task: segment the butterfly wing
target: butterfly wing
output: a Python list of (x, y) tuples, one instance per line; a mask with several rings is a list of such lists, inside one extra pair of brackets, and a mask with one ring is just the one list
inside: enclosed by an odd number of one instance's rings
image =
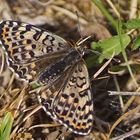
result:
[(5, 50), (8, 57), (7, 61), (12, 70), (16, 72), (17, 76), (18, 76), (23, 79), (27, 79), (27, 80), (33, 77), (33, 73), (37, 72), (34, 70), (38, 67), (37, 65), (38, 61), (40, 61), (42, 66), (42, 58), (47, 59), (43, 62), (46, 66), (47, 62), (46, 60), (51, 59), (58, 57), (63, 56), (66, 51), (70, 46), (69, 45), (65, 40), (58, 36), (42, 29), (40, 29), (32, 25), (16, 21), (4, 21), (0, 23), (0, 40)]
[(51, 94), (50, 98), (43, 103), (46, 111), (48, 111), (49, 115), (52, 115), (54, 119), (58, 120), (60, 123), (67, 127), (68, 127), (68, 129), (75, 133), (79, 134), (84, 135), (88, 134), (91, 130), (93, 121), (93, 104), (91, 94), (90, 86), (89, 82), (89, 78), (87, 68), (84, 62), (80, 60), (68, 74), (69, 75), (65, 83), (57, 94), (55, 91), (53, 98)]

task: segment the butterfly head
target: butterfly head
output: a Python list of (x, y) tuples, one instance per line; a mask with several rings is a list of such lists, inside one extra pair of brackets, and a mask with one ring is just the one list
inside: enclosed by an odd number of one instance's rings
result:
[(84, 46), (82, 45), (81, 45), (77, 47), (77, 50), (81, 56), (83, 56), (90, 53), (90, 50)]
[(86, 45), (87, 41), (89, 41), (92, 37), (93, 36), (89, 36), (83, 39), (81, 39), (76, 43), (77, 47), (77, 50), (82, 56), (90, 53), (90, 50), (86, 47), (85, 43)]

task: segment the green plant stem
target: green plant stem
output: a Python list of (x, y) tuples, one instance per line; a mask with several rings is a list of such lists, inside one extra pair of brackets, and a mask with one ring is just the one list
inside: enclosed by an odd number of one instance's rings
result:
[(122, 53), (124, 59), (129, 72), (132, 79), (137, 88), (139, 87), (132, 72), (131, 68), (128, 62), (127, 56), (124, 48), (123, 45), (122, 36), (121, 38), (122, 34), (121, 33), (122, 29), (121, 31), (122, 27), (121, 29), (122, 25), (121, 27), (122, 23), (121, 25), (121, 19), (118, 23), (118, 26), (117, 30), (119, 37), (121, 47)]
[(114, 17), (113, 19), (111, 14), (110, 16), (110, 14), (101, 2), (100, 0), (91, 0), (100, 10), (102, 13), (112, 25), (117, 32), (117, 23), (114, 19)]

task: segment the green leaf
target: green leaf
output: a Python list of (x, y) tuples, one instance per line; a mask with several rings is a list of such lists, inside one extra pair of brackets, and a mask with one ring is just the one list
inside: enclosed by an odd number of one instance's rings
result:
[(8, 112), (3, 119), (0, 126), (0, 140), (9, 140), (10, 138), (10, 134), (13, 122), (14, 119), (13, 118), (12, 114), (9, 112)]
[(140, 35), (136, 36), (138, 37), (133, 41), (133, 50), (135, 50), (139, 48), (140, 46)]
[[(111, 38), (101, 41), (97, 42), (98, 43), (94, 42), (93, 41), (91, 48), (96, 51), (100, 52), (101, 55), (99, 56), (98, 61), (99, 63), (103, 63), (102, 62), (105, 58), (110, 59), (112, 56), (113, 54), (114, 56), (119, 54), (121, 51), (122, 50), (119, 37), (118, 35), (116, 36), (115, 36)], [(123, 34), (121, 35), (122, 39), (123, 46), (125, 49), (130, 42), (131, 41), (129, 35), (125, 34)]]
[(140, 28), (140, 19), (133, 19), (131, 20), (130, 20), (127, 22), (123, 24), (123, 28), (131, 29), (135, 29)]
[(41, 86), (40, 84), (39, 86), (39, 84), (35, 82), (36, 83), (32, 83), (31, 86), (32, 89), (35, 89)]

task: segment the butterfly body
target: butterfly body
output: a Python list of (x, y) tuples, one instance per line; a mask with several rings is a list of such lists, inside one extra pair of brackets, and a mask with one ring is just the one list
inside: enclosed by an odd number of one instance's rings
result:
[[(33, 25), (24, 23), (17, 21), (2, 21), (0, 24), (0, 40), (3, 48), (4, 48), (8, 65), (9, 67), (15, 74), (19, 79), (29, 82), (35, 80), (41, 85), (45, 85), (46, 89), (53, 87), (57, 87), (55, 91), (50, 93), (47, 99), (40, 97), (42, 106), (46, 113), (59, 122), (65, 126), (71, 131), (77, 134), (83, 135), (87, 135), (91, 131), (93, 122), (93, 104), (91, 91), (89, 79), (88, 72), (86, 65), (82, 58), (85, 52), (84, 48), (80, 46), (76, 48), (69, 45), (69, 43), (62, 38), (54, 34), (39, 28)], [(47, 89), (45, 93), (47, 94)]]
[(75, 48), (72, 48), (68, 50), (68, 54), (67, 52), (66, 54), (62, 59), (55, 63), (51, 65), (45, 70), (44, 69), (43, 73), (40, 74), (38, 79), (39, 79), (40, 84), (44, 84), (42, 85), (52, 83), (57, 79), (67, 70), (81, 59), (81, 55), (79, 53)]

